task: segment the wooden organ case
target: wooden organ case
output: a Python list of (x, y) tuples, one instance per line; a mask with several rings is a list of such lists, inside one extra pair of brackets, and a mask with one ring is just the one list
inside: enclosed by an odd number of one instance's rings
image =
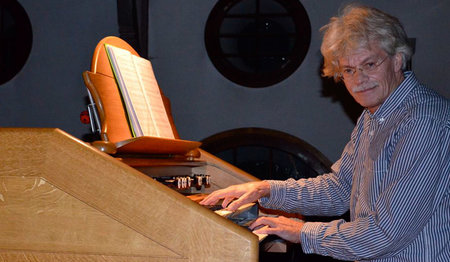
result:
[[(179, 147), (171, 148), (166, 141), (144, 138), (133, 138), (128, 128), (125, 114), (111, 69), (106, 60), (103, 44), (108, 43), (135, 52), (128, 44), (116, 37), (108, 37), (99, 42), (94, 53), (91, 70), (83, 73), (83, 77), (96, 106), (101, 124), (101, 140), (88, 144), (73, 137), (58, 129), (44, 128), (0, 128), (0, 261), (207, 261), (258, 261), (258, 237), (246, 229), (218, 215), (193, 201), (181, 193), (201, 188), (201, 192), (208, 192), (234, 184), (257, 180), (252, 176), (198, 148), (178, 151)], [(161, 176), (170, 176), (174, 178), (179, 175), (193, 179), (200, 174), (201, 179), (208, 177), (208, 181), (196, 182), (194, 189), (183, 186), (182, 190), (161, 183)], [(168, 100), (164, 97), (165, 106), (169, 109)], [(174, 133), (178, 136), (169, 114)], [(209, 188), (204, 187), (205, 182), (209, 183)]]

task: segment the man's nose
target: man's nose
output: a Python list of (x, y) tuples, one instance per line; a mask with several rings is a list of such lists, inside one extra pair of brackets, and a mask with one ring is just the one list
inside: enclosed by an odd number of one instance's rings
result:
[(361, 83), (362, 83), (368, 79), (368, 75), (362, 70), (358, 68), (355, 71), (354, 76), (355, 80), (358, 84)]

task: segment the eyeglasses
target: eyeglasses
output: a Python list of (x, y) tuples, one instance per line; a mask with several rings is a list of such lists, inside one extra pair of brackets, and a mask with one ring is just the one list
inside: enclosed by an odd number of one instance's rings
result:
[(342, 80), (346, 79), (349, 80), (354, 78), (355, 76), (356, 70), (358, 70), (362, 73), (369, 75), (375, 71), (388, 57), (387, 55), (385, 58), (378, 62), (368, 62), (362, 65), (355, 67), (344, 67), (340, 73), (339, 72), (339, 76)]

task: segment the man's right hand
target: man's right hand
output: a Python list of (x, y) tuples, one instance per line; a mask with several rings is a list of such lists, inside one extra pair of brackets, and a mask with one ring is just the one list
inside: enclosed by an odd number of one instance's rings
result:
[(223, 199), (222, 207), (227, 209), (231, 211), (235, 211), (237, 209), (241, 206), (248, 203), (254, 202), (263, 197), (269, 196), (270, 192), (270, 184), (266, 181), (260, 181), (256, 182), (251, 182), (243, 184), (235, 185), (222, 189), (213, 192), (200, 202), (200, 204), (205, 205), (212, 205), (216, 204), (219, 200)]

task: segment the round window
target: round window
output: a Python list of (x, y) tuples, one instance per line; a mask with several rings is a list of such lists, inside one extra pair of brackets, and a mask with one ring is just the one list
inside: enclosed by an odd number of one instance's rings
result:
[(207, 21), (205, 31), (205, 43), (207, 52), (212, 62), (219, 72), (228, 79), (238, 84), (249, 87), (266, 87), (277, 83), (287, 78), (299, 67), (307, 53), (311, 39), (311, 26), (305, 9), (298, 0), (219, 0), (211, 12)]
[(30, 53), (32, 44), (32, 32), (30, 20), (22, 6), (16, 1), (16, 0), (0, 1), (0, 80), (0, 84), (6, 83), (14, 77), (23, 67)]

